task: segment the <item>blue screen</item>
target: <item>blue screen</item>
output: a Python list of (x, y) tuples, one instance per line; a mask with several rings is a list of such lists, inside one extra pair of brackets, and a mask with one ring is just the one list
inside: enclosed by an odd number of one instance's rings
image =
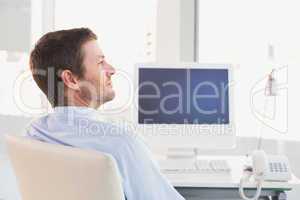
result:
[(138, 122), (141, 124), (229, 124), (229, 110), (228, 69), (205, 69), (166, 68), (139, 68), (139, 73), (138, 104), (139, 108), (138, 113)]

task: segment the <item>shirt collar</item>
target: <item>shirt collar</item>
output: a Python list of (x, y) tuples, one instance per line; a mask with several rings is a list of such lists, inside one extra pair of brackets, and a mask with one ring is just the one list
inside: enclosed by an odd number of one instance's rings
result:
[(80, 106), (58, 106), (54, 108), (54, 110), (53, 114), (57, 115), (72, 116), (86, 117), (87, 118), (99, 119), (100, 116), (98, 111), (96, 109), (88, 107)]

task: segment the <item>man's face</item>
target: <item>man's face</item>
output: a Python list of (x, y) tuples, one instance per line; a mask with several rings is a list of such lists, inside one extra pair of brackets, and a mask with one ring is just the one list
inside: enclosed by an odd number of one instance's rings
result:
[(90, 101), (98, 107), (102, 104), (111, 100), (115, 97), (115, 93), (112, 87), (112, 83), (111, 76), (115, 73), (115, 69), (108, 63), (106, 62), (105, 57), (96, 40), (92, 40), (85, 43), (82, 47), (84, 57), (83, 61), (83, 65), (85, 69), (83, 78), (80, 82), (80, 88), (83, 98), (89, 99)]

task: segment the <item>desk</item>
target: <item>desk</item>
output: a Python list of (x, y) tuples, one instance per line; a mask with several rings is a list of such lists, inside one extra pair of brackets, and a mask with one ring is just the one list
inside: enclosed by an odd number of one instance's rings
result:
[[(240, 200), (239, 191), (238, 193), (239, 186), (239, 182), (204, 182), (199, 179), (198, 183), (194, 181), (187, 181), (190, 175), (175, 175), (171, 179), (169, 175), (169, 179), (176, 189), (180, 193), (188, 200)], [(265, 182), (263, 185), (263, 189), (261, 195), (261, 199), (266, 200), (285, 200), (287, 199), (285, 191), (291, 191), (294, 185), (300, 184), (296, 177), (293, 177), (293, 180), (288, 183), (272, 182)], [(254, 184), (246, 184), (246, 196), (253, 196), (255, 192), (255, 188)], [(185, 176), (186, 181), (183, 181), (182, 176)], [(176, 176), (179, 178), (176, 181)]]
[[(242, 175), (242, 170), (245, 158), (241, 156), (228, 156), (224, 157), (215, 157), (218, 159), (226, 159), (232, 170), (230, 178), (222, 179), (219, 180), (215, 178), (208, 179), (206, 174), (166, 174), (167, 179), (171, 182), (174, 187), (188, 200), (241, 200), (238, 190), (239, 190), (239, 182)], [(263, 185), (263, 189), (261, 195), (261, 200), (270, 200), (268, 199), (277, 200), (286, 200), (287, 198), (285, 192), (292, 190), (293, 187), (300, 184), (299, 180), (294, 176), (290, 182), (265, 182)], [(255, 183), (251, 183), (245, 184), (246, 192), (247, 196), (253, 196), (255, 192)]]
[[(181, 182), (174, 180), (170, 180), (174, 186), (178, 191), (180, 193), (188, 200), (239, 200), (241, 199), (239, 195), (238, 188), (239, 190), (239, 184), (234, 182), (228, 183), (217, 183), (207, 182), (207, 183), (199, 181), (199, 183), (191, 182)], [(288, 191), (292, 190), (293, 186), (298, 183), (296, 179), (288, 183), (264, 183), (263, 188), (261, 195), (261, 199), (265, 200), (269, 199), (276, 200), (287, 200), (286, 196), (285, 191)], [(248, 183), (246, 191), (247, 196), (253, 196), (255, 192), (255, 186)]]
[[(241, 199), (238, 192), (238, 188), (215, 188), (205, 187), (176, 187), (176, 188), (180, 194), (181, 192), (182, 196), (184, 196), (186, 200), (241, 200)], [(286, 200), (287, 198), (286, 193), (285, 195), (285, 190), (281, 189), (263, 189), (261, 195), (260, 199), (263, 200)], [(253, 196), (255, 192), (256, 191), (250, 190), (246, 190), (247, 197), (248, 196)]]

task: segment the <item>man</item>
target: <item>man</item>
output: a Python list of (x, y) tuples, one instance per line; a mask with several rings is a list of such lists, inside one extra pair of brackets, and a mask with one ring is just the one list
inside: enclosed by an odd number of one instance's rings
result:
[(183, 198), (160, 173), (159, 169), (151, 157), (150, 153), (143, 142), (137, 137), (133, 137), (121, 128), (99, 121), (96, 109), (100, 106), (114, 98), (115, 94), (112, 85), (111, 77), (115, 74), (115, 69), (107, 62), (103, 53), (99, 47), (97, 41), (97, 36), (90, 30), (86, 28), (80, 28), (46, 33), (37, 43), (30, 56), (30, 66), (34, 79), (39, 87), (43, 91), (54, 108), (54, 112), (37, 120), (31, 124), (27, 131), (27, 135), (32, 138), (51, 143), (65, 145), (87, 149), (92, 149), (111, 154), (117, 162), (123, 181), (123, 187), (127, 200), (183, 200)]

